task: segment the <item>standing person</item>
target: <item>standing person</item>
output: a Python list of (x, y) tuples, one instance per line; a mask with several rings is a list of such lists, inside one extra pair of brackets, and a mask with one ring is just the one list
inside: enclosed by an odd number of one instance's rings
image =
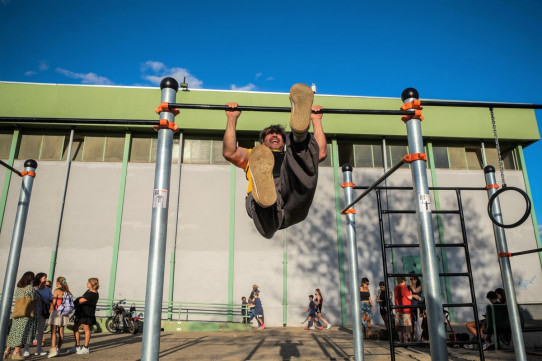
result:
[(253, 299), (254, 297), (254, 293), (258, 292), (258, 293), (260, 292), (259, 287), (257, 284), (253, 284), (252, 289), (249, 296), (249, 299)]
[[(89, 354), (89, 345), (91, 334), (91, 327), (96, 324), (95, 312), (97, 303), (99, 299), (99, 295), (98, 290), (100, 285), (98, 278), (89, 278), (87, 284), (87, 290), (82, 297), (77, 298), (75, 302), (76, 308), (74, 315), (74, 324), (73, 329), (75, 341), (75, 346), (67, 352), (71, 353), (84, 354)], [(85, 333), (85, 340), (83, 348), (80, 345), (80, 335), (79, 331), (80, 325), (82, 325)]]
[(362, 318), (361, 322), (364, 328), (364, 333), (366, 333), (366, 337), (371, 337), (371, 327), (372, 329), (371, 320), (372, 312), (374, 312), (374, 306), (370, 295), (370, 291), (368, 287), (370, 283), (367, 277), (363, 277), (361, 282), (360, 291), (361, 310)]
[(264, 320), (264, 313), (261, 301), (259, 297), (259, 291), (255, 291), (257, 292), (254, 292), (254, 317), (256, 317), (259, 326), (258, 329), (262, 331), (265, 327)]
[(380, 314), (385, 323), (386, 328), (388, 332), (390, 331), (389, 326), (388, 307), (387, 309), (386, 296), (390, 306), (391, 304), (390, 296), (385, 286), (385, 282), (380, 280), (379, 284), (379, 288), (377, 292), (376, 300), (379, 305), (379, 308)]
[(245, 324), (247, 323), (248, 315), (248, 304), (247, 300), (245, 296), (243, 296), (241, 300), (242, 300), (241, 314), (242, 316), (242, 323)]
[[(34, 315), (13, 318), (11, 328), (6, 340), (6, 348), (4, 352), (3, 358), (8, 359), (11, 348), (15, 349), (10, 359), (19, 360), (25, 360), (20, 350), (24, 345), (32, 343), (36, 333), (37, 323), (34, 309)], [(40, 300), (40, 296), (32, 285), (35, 277), (34, 273), (29, 271), (30, 272), (25, 272), (17, 284), (13, 299), (16, 304), (19, 299), (26, 298), (30, 298), (34, 303)], [(31, 305), (32, 309), (36, 306)]]
[(308, 320), (308, 326), (304, 328), (306, 329), (304, 330), (310, 330), (312, 327), (313, 320), (315, 322), (316, 326), (319, 330), (320, 330), (324, 329), (316, 315), (316, 308), (313, 295), (309, 295), (309, 305), (304, 309), (303, 313), (307, 312), (307, 309), (309, 311)]
[[(412, 332), (412, 324), (410, 316), (410, 308), (396, 308), (395, 324), (399, 337), (399, 343), (409, 343), (409, 336)], [(409, 291), (406, 285), (406, 281), (405, 277), (400, 276), (396, 278), (397, 284), (394, 289), (395, 306), (411, 306), (411, 302), (412, 296)]]
[[(412, 306), (417, 306), (422, 304), (423, 297), (422, 296), (422, 285), (420, 280), (417, 276), (413, 275), (409, 277), (409, 284), (408, 288), (411, 293), (412, 297), (411, 302)], [(422, 330), (421, 325), (422, 321), (421, 312), (420, 308), (411, 309), (411, 317), (413, 329), (413, 338), (414, 342), (420, 341)]]
[[(53, 293), (53, 300), (50, 307), (50, 311), (51, 339), (51, 347), (47, 357), (50, 358), (58, 356), (60, 349), (64, 340), (64, 327), (69, 323), (69, 317), (62, 315), (58, 309), (62, 302), (65, 293), (71, 295), (67, 281), (65, 277), (59, 276), (56, 281), (56, 288)], [(57, 338), (57, 329), (59, 334), (58, 341)]]
[[(310, 87), (304, 84), (294, 84), (290, 91), (290, 100), (292, 104), (290, 122), (291, 134), (287, 137), (282, 125), (271, 125), (260, 132), (260, 144), (252, 149), (237, 147), (236, 126), (241, 112), (235, 109), (239, 104), (231, 102), (227, 104), (232, 110), (226, 110), (227, 122), (223, 142), (223, 157), (236, 166), (245, 170), (247, 180), (249, 181), (246, 199), (246, 209), (260, 234), (266, 238), (271, 239), (276, 231), (303, 221), (307, 216), (315, 194), (318, 177), (318, 164), (327, 157), (327, 145), (321, 122), (322, 114), (311, 113), (311, 109), (316, 112), (322, 111), (322, 106), (312, 105), (314, 94)], [(313, 125), (313, 134), (308, 133), (311, 121)]]
[(322, 314), (323, 302), (324, 300), (319, 288), (318, 287), (315, 291), (315, 300), (316, 310), (316, 314), (317, 318), (327, 324), (327, 329), (331, 328), (332, 325), (325, 319), (323, 318)]
[[(53, 295), (51, 289), (46, 286), (47, 278), (47, 274), (41, 272), (36, 274), (33, 283), (33, 285), (41, 299), (35, 303), (35, 315), (37, 320), (36, 341), (36, 346), (37, 344), (35, 355), (43, 356), (48, 354), (42, 348), (44, 338), (43, 333), (44, 335), (45, 324), (50, 315), (49, 311), (51, 302), (53, 299)], [(29, 348), (31, 344), (27, 343), (25, 346), (24, 357), (30, 356)]]

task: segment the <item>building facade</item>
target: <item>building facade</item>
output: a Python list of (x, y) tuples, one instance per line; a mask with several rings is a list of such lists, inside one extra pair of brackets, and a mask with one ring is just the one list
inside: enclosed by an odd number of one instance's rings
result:
[[(309, 294), (320, 288), (325, 300), (324, 312), (333, 324), (350, 324), (350, 289), (345, 221), (339, 213), (344, 205), (341, 166), (348, 162), (354, 166), (353, 181), (358, 186), (369, 186), (408, 152), (405, 126), (398, 116), (324, 114), (323, 125), (328, 141), (328, 158), (321, 164), (317, 194), (306, 222), (278, 232), (270, 241), (260, 236), (246, 213), (244, 203), (247, 184), (244, 172), (227, 163), (222, 156), (222, 140), (226, 119), (223, 111), (182, 110), (175, 120), (180, 129), (174, 136), (169, 194), (169, 214), (163, 300), (173, 302), (240, 304), (241, 296), (247, 296), (253, 284), (259, 284), (267, 325), (300, 325)], [(159, 119), (154, 110), (160, 101), (160, 88), (58, 85), (19, 83), (0, 83), (0, 159), (20, 170), (26, 158), (38, 161), (18, 274), (28, 270), (66, 277), (74, 294), (84, 293), (88, 277), (99, 277), (101, 300), (123, 298), (144, 301), (145, 295), (157, 137), (150, 122)], [(483, 167), (489, 163), (499, 169), (490, 112), (487, 108), (453, 107), (425, 107), (422, 125), (430, 186), (449, 187), (485, 187)], [(486, 307), (486, 292), (502, 286), (493, 229), (487, 213), (488, 194), (483, 191), (461, 191), (478, 308)], [(533, 109), (494, 109), (507, 184), (530, 192), (522, 149), (540, 138)], [(383, 260), (376, 198), (374, 192), (356, 205), (356, 222), (359, 276), (369, 278), (373, 299), (383, 275)], [(288, 94), (202, 90), (178, 91), (177, 103), (218, 104), (234, 101), (242, 105), (289, 106)], [(2, 166), (0, 173), (2, 183), (0, 203), (0, 267), (6, 266), (21, 183), (20, 179)], [(541, 301), (542, 262), (538, 253), (511, 258), (517, 298), (520, 303)], [(261, 129), (270, 124), (288, 124), (288, 114), (244, 112), (238, 122), (238, 144), (252, 148)], [(399, 109), (402, 99), (315, 95), (315, 103), (328, 108)], [(385, 235), (387, 243), (417, 243), (416, 216), (405, 214), (385, 216)], [(506, 232), (510, 252), (541, 247), (534, 210), (527, 222)], [(435, 243), (460, 242), (463, 234), (456, 215), (433, 215)], [(388, 269), (399, 273), (422, 270), (417, 249), (387, 253)], [(450, 276), (441, 280), (443, 299), (452, 302), (469, 302), (468, 280)], [(438, 249), (438, 256), (442, 272), (465, 272), (465, 252), (461, 249)], [(385, 207), (392, 209), (414, 209), (414, 193), (408, 190), (383, 190)], [(525, 201), (516, 195), (502, 196), (501, 203), (505, 222), (521, 216)], [(432, 209), (458, 208), (454, 191), (431, 191)], [(407, 164), (386, 181), (387, 186), (412, 186), (412, 178)], [(472, 311), (459, 309), (453, 311), (455, 320), (472, 319)]]

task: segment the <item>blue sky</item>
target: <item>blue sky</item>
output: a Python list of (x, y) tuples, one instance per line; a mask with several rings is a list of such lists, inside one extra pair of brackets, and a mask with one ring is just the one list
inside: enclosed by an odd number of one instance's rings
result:
[[(156, 86), (164, 76), (186, 77), (191, 88), (220, 89), (237, 89), (287, 92), (293, 82), (316, 83), (319, 94), (398, 97), (405, 87), (414, 87), (419, 90), (421, 98), (484, 101), (520, 102), (542, 104), (542, 2), (527, 0), (512, 3), (508, 1), (379, 1), (367, 2), (356, 0), (314, 1), (160, 1), (0, 0), (0, 81), (13, 81), (70, 84), (91, 84)], [(539, 142), (525, 149), (531, 185), (539, 222), (542, 223), (542, 187), (538, 180), (542, 174), (539, 158), (542, 153), (542, 146)], [(537, 111), (537, 117), (542, 125), (542, 111)]]

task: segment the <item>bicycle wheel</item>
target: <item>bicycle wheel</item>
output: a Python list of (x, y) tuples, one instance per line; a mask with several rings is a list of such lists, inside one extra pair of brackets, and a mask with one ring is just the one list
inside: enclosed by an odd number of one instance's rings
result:
[(115, 316), (111, 316), (106, 319), (105, 324), (106, 329), (111, 333), (117, 333), (117, 330)]

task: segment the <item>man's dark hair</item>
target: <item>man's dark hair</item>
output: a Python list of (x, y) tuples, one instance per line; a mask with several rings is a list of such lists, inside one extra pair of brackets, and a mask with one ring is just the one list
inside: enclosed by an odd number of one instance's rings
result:
[(313, 295), (309, 295), (309, 298), (312, 299), (314, 298)]
[(494, 300), (498, 299), (497, 294), (493, 291), (489, 291), (486, 296), (487, 299), (490, 300)]
[(380, 281), (379, 284), (379, 286), (385, 286), (385, 282), (384, 281)]
[(286, 134), (285, 130), (283, 126), (279, 124), (274, 124), (276, 125), (271, 125), (268, 127), (264, 128), (261, 132), (259, 136), (259, 141), (262, 145), (265, 138), (268, 134), (273, 133), (280, 134), (282, 137), (284, 144), (286, 141)]

